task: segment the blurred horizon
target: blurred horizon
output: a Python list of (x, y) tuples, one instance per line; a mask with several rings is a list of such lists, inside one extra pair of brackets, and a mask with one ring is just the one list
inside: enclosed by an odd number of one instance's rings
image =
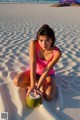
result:
[(31, 3), (55, 3), (60, 1), (58, 0), (0, 0), (0, 3), (3, 3), (10, 2), (8, 3), (13, 2), (21, 2), (21, 3), (25, 2), (28, 3), (26, 2)]

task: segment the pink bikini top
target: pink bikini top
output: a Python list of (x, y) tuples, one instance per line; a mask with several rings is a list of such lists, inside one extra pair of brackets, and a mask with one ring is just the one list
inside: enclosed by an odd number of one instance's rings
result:
[[(39, 45), (37, 41), (36, 46), (36, 73), (41, 75), (43, 72), (45, 68), (52, 59), (53, 59), (54, 55), (59, 48), (57, 47), (56, 46), (52, 54), (52, 57), (48, 60), (47, 61), (40, 58), (38, 54), (39, 52)], [(54, 68), (51, 68), (49, 72), (48, 71), (48, 75), (52, 75), (56, 73), (55, 72)]]

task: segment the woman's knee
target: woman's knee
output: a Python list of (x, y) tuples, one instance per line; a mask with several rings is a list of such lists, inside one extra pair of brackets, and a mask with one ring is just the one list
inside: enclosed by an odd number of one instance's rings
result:
[(17, 75), (14, 79), (13, 81), (15, 85), (15, 86), (19, 87), (21, 83), (20, 80), (21, 82), (21, 76), (19, 75)]
[(15, 85), (18, 87), (25, 87), (29, 86), (30, 82), (30, 72), (28, 71), (24, 71), (26, 72), (22, 72), (22, 73), (17, 75), (14, 79), (15, 80), (13, 80)]
[(50, 101), (55, 97), (56, 93), (56, 86), (54, 84), (53, 86), (49, 86), (48, 89), (47, 88), (45, 92), (44, 90), (44, 98), (48, 101)]
[(53, 99), (53, 95), (45, 94), (43, 95), (44, 97), (47, 101), (51, 101)]

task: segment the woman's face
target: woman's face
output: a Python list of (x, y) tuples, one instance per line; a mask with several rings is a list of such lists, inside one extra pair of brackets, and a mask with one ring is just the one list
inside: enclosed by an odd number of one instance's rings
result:
[(51, 47), (52, 39), (45, 35), (43, 36), (44, 35), (40, 35), (38, 39), (38, 42), (40, 46), (43, 50), (49, 50)]

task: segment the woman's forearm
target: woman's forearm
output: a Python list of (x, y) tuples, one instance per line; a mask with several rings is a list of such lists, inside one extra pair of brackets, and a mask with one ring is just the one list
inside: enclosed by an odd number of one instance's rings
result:
[(36, 72), (36, 52), (35, 41), (33, 39), (30, 44), (30, 54), (29, 52), (30, 56), (30, 86), (33, 87), (35, 86)]
[(30, 85), (31, 87), (35, 87), (36, 74), (36, 71), (35, 62), (31, 62), (30, 67), (30, 78), (31, 82), (30, 80)]
[(45, 80), (48, 73), (48, 70), (44, 71), (39, 80), (37, 87), (39, 89), (41, 86), (44, 80)]

